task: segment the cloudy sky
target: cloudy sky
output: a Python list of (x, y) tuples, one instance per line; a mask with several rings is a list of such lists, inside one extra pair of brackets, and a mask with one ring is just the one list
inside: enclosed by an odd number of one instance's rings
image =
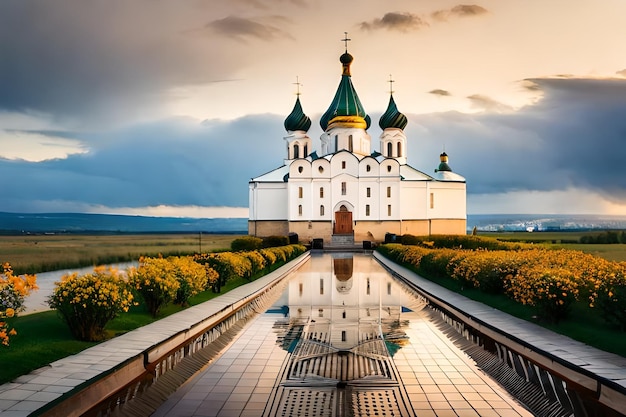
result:
[(391, 74), (396, 105), (410, 120), (407, 128), (409, 164), (429, 174), (438, 164), (438, 153), (446, 149), (452, 169), (468, 178), (468, 213), (517, 213), (626, 214), (626, 0), (482, 0), (470, 3), (442, 0), (134, 0), (4, 0), (0, 4), (0, 212), (86, 212), (213, 217), (247, 217), (248, 180), (281, 165), (285, 152), (283, 120), (293, 108), (298, 78), (303, 109), (314, 120), (309, 134), (319, 150), (319, 118), (331, 102), (340, 79), (344, 32), (348, 32), (354, 85), (372, 121), (373, 149), (378, 149), (378, 118), (388, 104)]

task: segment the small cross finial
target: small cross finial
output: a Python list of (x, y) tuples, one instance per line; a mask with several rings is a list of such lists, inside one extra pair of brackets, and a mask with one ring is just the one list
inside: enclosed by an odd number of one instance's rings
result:
[(300, 86), (302, 85), (299, 81), (299, 77), (297, 75), (296, 79), (296, 82), (292, 84), (295, 84), (297, 86), (297, 90), (296, 94), (297, 96), (301, 95), (300, 90)]
[(348, 41), (352, 41), (350, 40), (352, 39), (348, 38), (348, 32), (344, 32), (345, 36), (344, 35), (344, 39), (340, 40), (346, 43), (345, 44), (345, 48), (347, 54), (347, 49)]
[(394, 92), (393, 87), (393, 83), (396, 82), (392, 79), (392, 75), (390, 73), (389, 78), (390, 90), (390, 94), (393, 94)]

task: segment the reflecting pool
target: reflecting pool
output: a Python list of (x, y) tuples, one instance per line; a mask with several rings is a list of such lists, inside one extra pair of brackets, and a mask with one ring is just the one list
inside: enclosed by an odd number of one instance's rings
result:
[(153, 415), (158, 416), (477, 416), (528, 416), (532, 415), (493, 380), (483, 372), (431, 322), (431, 312), (425, 302), (386, 272), (374, 258), (366, 254), (335, 253), (313, 255), (285, 284), (285, 289), (272, 307), (252, 321), (220, 356), (169, 398)]

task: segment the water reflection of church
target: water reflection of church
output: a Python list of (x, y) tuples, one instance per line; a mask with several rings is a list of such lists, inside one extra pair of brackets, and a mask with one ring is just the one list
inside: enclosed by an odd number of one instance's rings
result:
[(302, 271), (289, 282), (288, 300), (282, 300), (288, 307), (288, 317), (276, 325), (280, 328), (279, 341), (292, 355), (289, 373), (283, 384), (301, 384), (311, 380), (328, 385), (354, 384), (368, 380), (395, 382), (395, 376), (389, 358), (407, 337), (401, 329), (401, 316), (403, 305), (410, 301), (408, 295), (392, 277), (379, 267), (370, 267), (376, 261), (370, 257), (354, 257), (350, 254), (327, 255), (328, 261), (326, 270)]

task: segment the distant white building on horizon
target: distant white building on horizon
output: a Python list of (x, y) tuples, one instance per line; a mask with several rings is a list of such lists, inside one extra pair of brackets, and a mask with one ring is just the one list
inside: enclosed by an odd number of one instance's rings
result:
[(248, 233), (255, 236), (285, 235), (296, 232), (301, 242), (322, 238), (327, 245), (339, 237), (353, 242), (366, 241), (382, 242), (387, 233), (400, 235), (466, 234), (466, 179), (451, 170), (446, 152), (440, 154), (440, 164), (431, 176), (407, 164), (407, 138), (404, 132), (407, 122), (406, 116), (399, 112), (391, 91), (387, 109), (378, 122), (383, 131), (379, 139), (380, 151), (371, 151), (371, 138), (367, 131), (372, 121), (365, 112), (351, 80), (350, 66), (353, 60), (347, 49), (340, 59), (342, 66), (341, 80), (328, 110), (321, 116), (320, 123), (323, 130), (320, 155), (312, 151), (312, 139), (306, 134), (312, 124), (310, 118), (304, 114), (298, 94), (293, 110), (285, 120), (287, 154), (282, 166), (249, 181), (249, 210)]

